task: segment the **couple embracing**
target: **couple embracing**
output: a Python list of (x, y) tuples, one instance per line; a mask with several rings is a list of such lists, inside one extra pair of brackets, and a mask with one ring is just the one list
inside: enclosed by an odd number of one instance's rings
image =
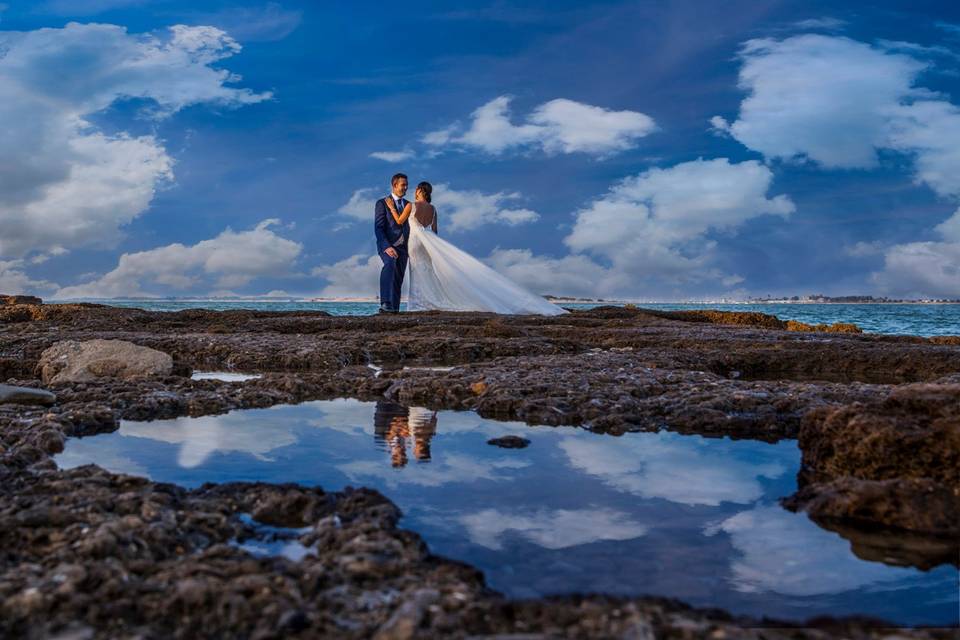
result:
[(408, 310), (484, 311), (505, 314), (560, 315), (565, 310), (526, 290), (444, 239), (438, 236), (438, 212), (432, 201), (432, 185), (427, 182), (418, 183), (413, 201), (407, 200), (408, 177), (400, 172), (391, 179), (391, 194), (377, 201), (375, 207), (375, 230), (378, 252), (383, 263), (380, 278), (380, 313), (399, 313), (402, 283), (408, 270)]

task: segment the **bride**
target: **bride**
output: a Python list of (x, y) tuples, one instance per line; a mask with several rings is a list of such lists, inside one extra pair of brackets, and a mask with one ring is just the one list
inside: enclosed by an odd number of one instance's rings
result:
[(396, 223), (400, 225), (409, 220), (410, 234), (408, 244), (409, 276), (408, 310), (421, 310), (487, 311), (503, 314), (526, 314), (555, 315), (564, 314), (565, 310), (526, 290), (437, 235), (437, 209), (431, 204), (432, 184), (422, 181), (416, 188), (415, 202), (406, 204), (402, 212), (398, 212), (392, 198), (386, 198), (386, 204)]

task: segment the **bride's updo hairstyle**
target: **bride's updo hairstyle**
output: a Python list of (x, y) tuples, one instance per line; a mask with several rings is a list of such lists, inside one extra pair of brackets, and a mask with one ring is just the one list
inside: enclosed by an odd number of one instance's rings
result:
[(417, 185), (417, 191), (423, 192), (425, 200), (429, 203), (432, 203), (432, 186), (429, 182), (423, 181)]

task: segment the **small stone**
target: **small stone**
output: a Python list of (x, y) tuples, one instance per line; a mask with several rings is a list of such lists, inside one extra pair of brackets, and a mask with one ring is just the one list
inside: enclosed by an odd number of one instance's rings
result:
[(56, 401), (56, 395), (48, 391), (40, 389), (0, 384), (0, 403), (9, 403), (39, 405), (53, 405)]
[(509, 449), (520, 449), (525, 448), (530, 444), (530, 440), (516, 435), (509, 435), (491, 439), (487, 441), (487, 444)]

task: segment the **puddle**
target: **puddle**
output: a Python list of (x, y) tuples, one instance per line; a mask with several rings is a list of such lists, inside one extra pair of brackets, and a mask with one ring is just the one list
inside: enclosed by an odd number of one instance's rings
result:
[(210, 379), (228, 382), (239, 382), (261, 378), (261, 374), (248, 374), (229, 372), (194, 372), (190, 379), (199, 380)]
[(307, 547), (298, 541), (298, 537), (310, 531), (312, 527), (294, 528), (277, 527), (261, 523), (255, 520), (248, 514), (241, 514), (239, 519), (253, 529), (254, 537), (241, 540), (236, 540), (231, 543), (256, 557), (281, 556), (297, 563), (308, 555), (317, 555), (315, 549)]
[[(571, 428), (538, 427), (483, 419), (470, 412), (437, 412), (389, 403), (336, 400), (240, 411), (224, 415), (146, 422), (123, 421), (118, 432), (69, 441), (56, 462), (65, 468), (93, 462), (112, 470), (195, 487), (205, 482), (249, 481), (294, 482), (336, 490), (348, 485), (375, 487), (396, 503), (405, 515), (400, 524), (421, 534), (435, 553), (472, 564), (484, 572), (491, 587), (513, 597), (585, 592), (675, 597), (697, 606), (721, 607), (734, 613), (799, 620), (819, 615), (863, 614), (906, 624), (956, 625), (957, 569), (947, 565), (924, 571), (859, 559), (846, 539), (778, 506), (777, 498), (793, 493), (800, 455), (794, 440), (772, 444), (747, 440), (712, 439), (669, 433), (630, 433), (617, 437)], [(309, 549), (284, 549), (295, 537), (256, 535), (252, 552), (307, 554)], [(531, 441), (527, 448), (509, 450), (487, 445), (487, 439), (518, 434)]]

